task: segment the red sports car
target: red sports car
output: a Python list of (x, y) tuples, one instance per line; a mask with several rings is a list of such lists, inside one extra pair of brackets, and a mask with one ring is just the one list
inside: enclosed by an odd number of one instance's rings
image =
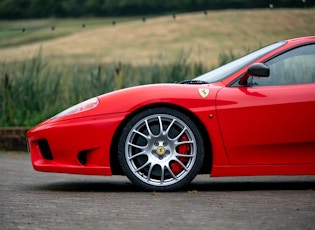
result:
[(112, 92), (87, 100), (64, 111), (33, 128), (27, 132), (28, 144), (34, 169), (38, 171), (98, 175), (125, 175), (135, 184), (144, 190), (155, 191), (169, 191), (176, 190), (188, 184), (198, 174), (205, 173), (214, 177), (225, 176), (284, 175), (315, 175), (315, 36), (281, 41), (267, 46), (194, 79), (172, 84), (157, 84), (134, 87)]

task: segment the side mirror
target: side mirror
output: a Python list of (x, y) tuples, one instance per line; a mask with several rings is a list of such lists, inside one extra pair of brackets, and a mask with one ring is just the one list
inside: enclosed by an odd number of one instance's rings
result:
[(248, 83), (247, 81), (250, 76), (257, 77), (269, 77), (270, 73), (270, 71), (269, 67), (262, 63), (254, 63), (249, 67), (247, 71), (244, 75), (239, 81), (239, 84), (242, 85), (246, 86)]
[(262, 63), (254, 63), (256, 64), (252, 64), (248, 69), (247, 72), (249, 76), (264, 77), (269, 77), (270, 73), (270, 71), (269, 67)]

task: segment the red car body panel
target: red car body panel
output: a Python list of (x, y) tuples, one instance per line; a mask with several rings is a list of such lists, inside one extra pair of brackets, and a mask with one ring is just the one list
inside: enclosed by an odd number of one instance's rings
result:
[[(217, 102), (219, 122), (225, 146), (229, 157), (229, 161), (232, 165), (243, 164), (292, 164), (315, 163), (315, 138), (314, 131), (308, 127), (315, 127), (314, 111), (315, 109), (315, 86), (311, 85), (307, 85), (272, 87), (268, 87), (242, 88), (224, 88), (218, 93)], [(228, 104), (225, 101), (231, 98), (235, 99)], [(290, 91), (290, 96), (284, 93)], [(254, 152), (256, 157), (252, 157)]]
[[(244, 73), (249, 65), (219, 82), (211, 84), (194, 85), (176, 84), (158, 84), (134, 87), (117, 91), (99, 96), (99, 104), (96, 108), (83, 112), (61, 117), (49, 119), (28, 131), (27, 136), (34, 169), (39, 171), (99, 175), (112, 175), (111, 158), (111, 152), (117, 130), (136, 112), (152, 106), (165, 105), (180, 109), (199, 121), (207, 132), (206, 141), (209, 141), (211, 148), (206, 150), (206, 154), (211, 155), (211, 161), (203, 163), (211, 165), (211, 176), (270, 175), (315, 175), (315, 83), (308, 84), (264, 87), (227, 87)], [(315, 43), (315, 37), (302, 38), (291, 40), (286, 44), (254, 61), (261, 62), (302, 43)], [(54, 159), (45, 159), (38, 144), (41, 139), (47, 140)], [(86, 164), (82, 164), (77, 156), (81, 153), (86, 155)], [(203, 97), (198, 90), (209, 89), (209, 94)]]
[[(209, 113), (215, 114), (215, 101), (208, 98), (215, 97), (216, 93), (221, 87), (211, 86), (211, 91), (206, 99), (201, 98), (199, 91), (200, 86), (165, 84), (160, 84), (156, 85), (151, 85), (135, 87), (99, 96), (100, 104), (97, 108), (93, 109), (93, 113), (89, 111), (64, 117), (49, 120), (28, 131), (28, 140), (34, 168), (40, 171), (62, 172), (86, 174), (101, 175), (111, 175), (109, 155), (112, 139), (120, 122), (133, 112), (146, 106), (161, 104), (180, 107), (188, 110), (204, 123), (208, 123), (210, 126), (208, 133), (218, 138), (218, 143), (221, 143), (217, 119), (209, 119)], [(44, 138), (47, 140), (56, 160), (45, 160), (41, 155), (38, 145), (38, 141)], [(88, 165), (82, 165), (78, 160), (77, 154), (82, 151), (89, 151), (88, 157), (92, 159)], [(217, 159), (220, 161), (227, 162), (227, 156), (223, 155)], [(224, 149), (221, 144), (220, 150), (224, 153)], [(105, 116), (102, 111), (107, 111)]]

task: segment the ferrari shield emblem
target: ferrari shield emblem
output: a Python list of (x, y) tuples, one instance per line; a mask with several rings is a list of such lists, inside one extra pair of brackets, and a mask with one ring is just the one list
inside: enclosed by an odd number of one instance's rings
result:
[(204, 98), (206, 98), (209, 94), (209, 89), (205, 88), (200, 88), (199, 91), (200, 96)]

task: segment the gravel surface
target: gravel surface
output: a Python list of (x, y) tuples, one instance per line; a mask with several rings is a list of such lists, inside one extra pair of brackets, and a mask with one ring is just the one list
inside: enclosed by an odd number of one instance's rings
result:
[(0, 167), (1, 171), (0, 180), (0, 229), (133, 229), (182, 229), (289, 229), (315, 229), (315, 177), (310, 176), (294, 177), (251, 177), (211, 178), (207, 175), (198, 176), (189, 187), (178, 192), (166, 193), (142, 192), (130, 183), (124, 176), (103, 177), (34, 172), (27, 153), (9, 152), (11, 153), (0, 153)]

